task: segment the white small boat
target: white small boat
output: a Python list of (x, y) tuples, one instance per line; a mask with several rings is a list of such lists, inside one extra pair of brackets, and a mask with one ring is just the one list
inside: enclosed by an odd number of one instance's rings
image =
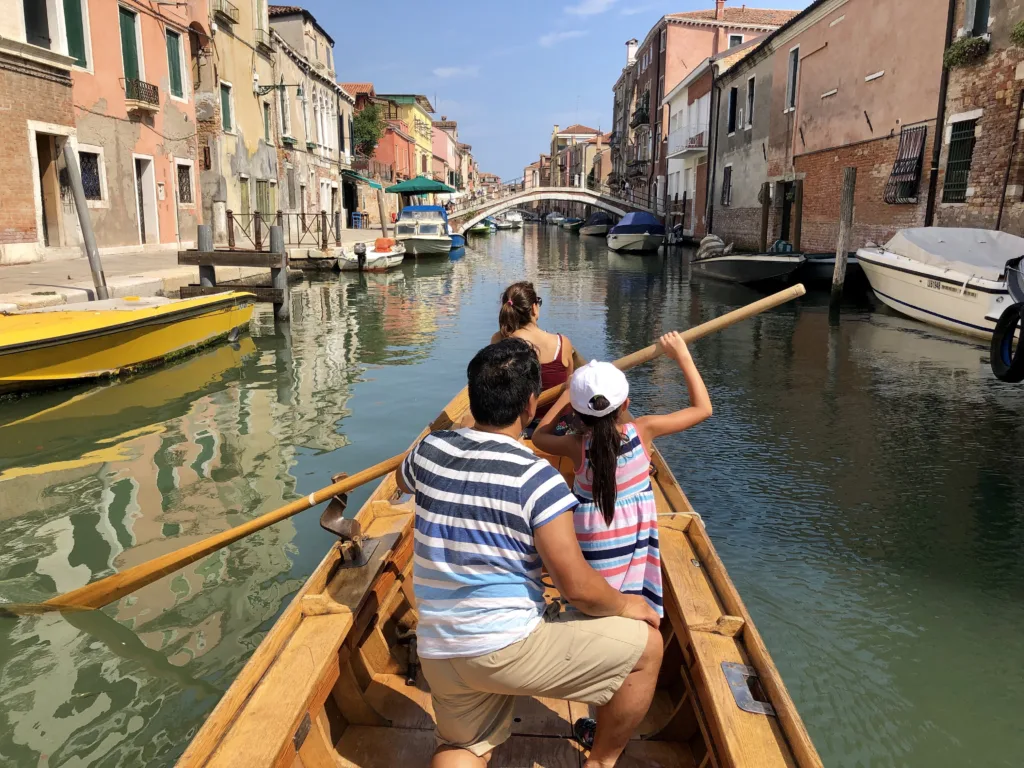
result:
[(579, 230), (580, 235), (587, 236), (606, 236), (609, 230), (614, 223), (612, 217), (607, 213), (603, 211), (599, 211), (592, 214), (587, 219)]
[(513, 226), (511, 227), (517, 229), (522, 227), (523, 223), (523, 217), (518, 211), (510, 211), (504, 215), (504, 220)]
[(876, 296), (885, 304), (900, 313), (939, 327), (982, 338), (991, 338), (997, 320), (1010, 302), (1006, 279), (1007, 262), (1024, 254), (1024, 239), (1006, 233), (979, 229), (933, 227), (905, 229), (896, 234), (884, 247), (858, 249), (858, 260)]
[(645, 212), (634, 212), (626, 214), (619, 223), (610, 228), (607, 238), (608, 247), (612, 250), (626, 252), (648, 252), (657, 251), (665, 242), (665, 228), (653, 215)]
[(494, 225), (497, 230), (510, 230), (514, 228), (514, 224), (504, 219), (500, 218), (494, 220)]
[(453, 247), (446, 211), (440, 206), (406, 206), (402, 210), (395, 227), (395, 239), (405, 247), (405, 252), (412, 256), (447, 256)]
[(338, 266), (341, 271), (352, 271), (383, 272), (400, 266), (404, 259), (406, 251), (404, 246), (389, 238), (379, 238), (373, 243), (355, 244), (365, 246), (365, 253), (362, 265), (360, 265), (360, 255), (356, 253), (356, 245), (350, 249), (343, 247), (341, 254), (338, 259)]
[(548, 214), (545, 220), (549, 224), (557, 226), (563, 221), (565, 217), (562, 214), (555, 212)]

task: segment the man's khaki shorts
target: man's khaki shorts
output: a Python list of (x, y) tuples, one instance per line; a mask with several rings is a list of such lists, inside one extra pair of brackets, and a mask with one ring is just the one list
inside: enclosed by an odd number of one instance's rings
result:
[(538, 696), (575, 701), (601, 706), (608, 702), (636, 665), (645, 648), (648, 637), (648, 625), (640, 621), (619, 617), (563, 617), (545, 621), (525, 639), (492, 653), (481, 656), (440, 659), (421, 658), (422, 669), (431, 690), (439, 743), (464, 748), (481, 757), (510, 738), (515, 696)]

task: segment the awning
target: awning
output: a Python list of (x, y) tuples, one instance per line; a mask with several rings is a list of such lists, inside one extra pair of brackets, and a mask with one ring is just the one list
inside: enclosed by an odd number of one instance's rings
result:
[(403, 181), (398, 184), (388, 187), (385, 191), (389, 193), (412, 195), (434, 193), (453, 193), (457, 191), (451, 187), (433, 179), (421, 175), (414, 178)]
[(374, 180), (361, 175), (357, 172), (349, 169), (343, 169), (341, 174), (355, 181), (367, 184), (374, 189), (383, 189), (382, 185), (378, 182)]

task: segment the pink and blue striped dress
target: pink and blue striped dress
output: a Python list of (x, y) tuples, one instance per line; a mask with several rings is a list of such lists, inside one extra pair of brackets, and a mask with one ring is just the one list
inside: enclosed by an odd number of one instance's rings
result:
[(622, 425), (623, 440), (616, 469), (617, 496), (612, 524), (608, 526), (600, 509), (594, 501), (592, 489), (592, 474), (589, 461), (589, 438), (585, 441), (581, 465), (576, 472), (573, 491), (580, 503), (574, 512), (574, 525), (581, 548), (588, 563), (604, 577), (612, 587), (624, 593), (642, 595), (660, 616), (664, 615), (656, 504), (650, 478), (650, 457), (633, 423)]

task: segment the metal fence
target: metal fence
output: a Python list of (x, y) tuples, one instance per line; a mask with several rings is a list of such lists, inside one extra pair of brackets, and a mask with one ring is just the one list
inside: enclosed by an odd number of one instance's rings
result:
[(278, 210), (275, 214), (252, 213), (240, 214), (228, 210), (227, 217), (228, 248), (232, 250), (239, 249), (253, 249), (259, 252), (269, 248), (269, 230), (271, 225), (281, 226), (285, 245), (311, 247), (325, 250), (332, 246), (341, 247), (341, 213), (322, 211), (318, 213), (286, 213)]

